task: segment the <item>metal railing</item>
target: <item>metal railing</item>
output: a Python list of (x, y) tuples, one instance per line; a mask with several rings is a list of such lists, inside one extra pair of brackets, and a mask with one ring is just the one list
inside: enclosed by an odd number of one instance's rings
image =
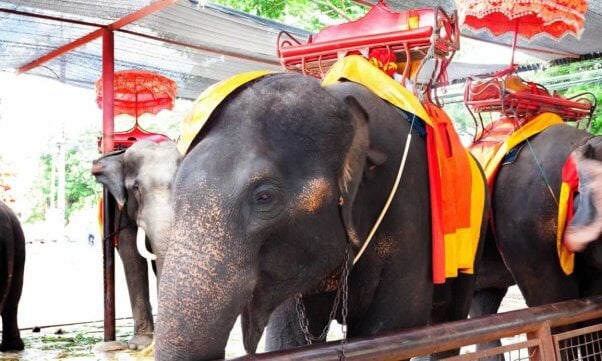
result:
[[(344, 355), (347, 360), (398, 360), (431, 354), (518, 335), (524, 335), (524, 340), (499, 347), (462, 354), (447, 360), (454, 361), (478, 360), (490, 357), (501, 357), (498, 359), (515, 360), (546, 361), (564, 360), (587, 361), (602, 360), (602, 295), (587, 298), (563, 302), (483, 317), (418, 328), (359, 339), (349, 339), (344, 348)], [(235, 360), (338, 360), (341, 353), (341, 341), (333, 341), (321, 344), (274, 352), (241, 357)], [(552, 335), (552, 328), (563, 326), (574, 330)], [(578, 324), (588, 320), (591, 326), (580, 329)]]

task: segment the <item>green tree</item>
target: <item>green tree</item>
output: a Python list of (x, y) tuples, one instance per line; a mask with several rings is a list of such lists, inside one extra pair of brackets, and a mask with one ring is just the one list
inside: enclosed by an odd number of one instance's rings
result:
[(34, 205), (29, 216), (26, 220), (26, 222), (30, 223), (44, 220), (46, 208), (50, 207), (51, 187), (52, 157), (50, 154), (46, 153), (41, 155), (38, 164), (38, 176), (32, 185), (32, 187), (29, 193), (33, 200)]
[[(558, 90), (558, 93), (566, 97), (571, 97), (585, 93), (590, 93), (592, 98), (596, 99), (598, 105), (602, 105), (602, 82), (598, 81), (602, 68), (602, 60), (598, 59), (594, 59), (566, 64), (557, 65), (546, 69), (535, 76), (534, 80), (539, 81), (556, 77), (570, 77), (570, 81), (579, 81), (580, 84), (571, 86), (565, 89)], [(602, 134), (602, 113), (597, 110), (594, 113), (589, 130), (593, 134)]]
[[(91, 206), (99, 199), (101, 192), (101, 187), (94, 179), (91, 172), (92, 161), (99, 157), (97, 146), (97, 131), (88, 131), (72, 141), (66, 141), (65, 148), (65, 216), (67, 220), (75, 210)], [(52, 186), (52, 180), (53, 156), (51, 151), (41, 155), (39, 161), (38, 177), (32, 186), (30, 194), (34, 199), (34, 205), (27, 222), (43, 221), (46, 211), (51, 205), (51, 197), (57, 196), (51, 192)], [(58, 187), (58, 177), (54, 177), (54, 190)]]
[(102, 187), (95, 180), (91, 172), (92, 161), (100, 156), (96, 148), (95, 137), (93, 137), (89, 140), (93, 146), (92, 147), (81, 144), (68, 148), (66, 152), (66, 175), (65, 180), (66, 212), (66, 217), (69, 218), (73, 211), (87, 207), (93, 206), (98, 200), (100, 196)]
[(212, 2), (226, 6), (242, 12), (285, 23), (311, 31), (315, 31), (333, 23), (347, 21), (356, 19), (367, 12), (367, 8), (356, 3), (350, 0), (212, 0)]

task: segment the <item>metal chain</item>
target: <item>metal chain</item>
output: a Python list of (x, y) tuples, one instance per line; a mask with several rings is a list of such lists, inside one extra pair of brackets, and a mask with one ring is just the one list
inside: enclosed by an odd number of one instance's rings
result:
[(343, 339), (341, 341), (341, 349), (339, 353), (339, 360), (342, 361), (346, 360), (345, 352), (345, 348), (347, 344), (347, 327), (348, 305), (348, 299), (349, 291), (348, 278), (350, 271), (349, 266), (349, 253), (347, 250), (344, 266), (342, 278), (341, 282), (342, 282), (340, 289), (342, 289), (342, 304), (341, 313), (342, 317), (341, 330), (343, 335)]
[[(343, 319), (343, 324), (346, 324), (347, 312), (348, 286), (347, 282), (349, 273), (349, 251), (347, 247), (345, 254), (345, 259), (342, 266), (340, 282), (334, 302), (330, 312), (328, 322), (323, 329), (320, 335), (316, 337), (309, 330), (309, 323), (306, 312), (301, 293), (295, 295), (297, 313), (300, 327), (307, 343), (310, 345), (316, 342), (324, 341), (328, 333), (331, 323), (335, 318), (342, 295), (343, 303), (342, 309)], [(346, 330), (344, 333), (344, 339), (346, 343)]]

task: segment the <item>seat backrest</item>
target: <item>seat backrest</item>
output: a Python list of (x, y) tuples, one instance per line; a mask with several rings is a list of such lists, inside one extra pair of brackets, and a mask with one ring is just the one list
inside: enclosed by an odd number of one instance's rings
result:
[(434, 26), (434, 18), (436, 13), (436, 9), (428, 8), (396, 12), (392, 11), (384, 2), (379, 2), (365, 15), (361, 18), (350, 22), (326, 27), (314, 35), (309, 42), (315, 43), (320, 42), (325, 42), (353, 37), (384, 33), (430, 26)]

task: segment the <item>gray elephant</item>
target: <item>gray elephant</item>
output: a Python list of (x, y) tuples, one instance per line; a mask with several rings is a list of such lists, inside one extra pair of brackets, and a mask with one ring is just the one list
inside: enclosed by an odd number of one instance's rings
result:
[(17, 350), (23, 350), (24, 346), (21, 338), (17, 320), (18, 306), (22, 291), (25, 260), (25, 238), (19, 221), (15, 214), (7, 205), (0, 201), (0, 313), (2, 317), (2, 342), (0, 345), (0, 351)]
[[(267, 349), (272, 350), (306, 344), (305, 334), (300, 331), (294, 296), (301, 293), (309, 331), (317, 336), (326, 324), (338, 290), (345, 287), (346, 252), (356, 253), (359, 239), (365, 239), (386, 200), (398, 169), (403, 151), (403, 140), (410, 130), (408, 116), (357, 83), (345, 82), (324, 88), (314, 79), (296, 74), (279, 74), (267, 76), (243, 86), (216, 109), (210, 121), (192, 143), (176, 174), (172, 196), (174, 215), (170, 242), (159, 287), (159, 308), (156, 338), (156, 360), (205, 360), (223, 357), (229, 333), (238, 315), (242, 314), (243, 340), (246, 351), (253, 353), (268, 321)], [(352, 268), (348, 278), (348, 292), (342, 291), (341, 298), (348, 297), (348, 306), (343, 306), (348, 324), (348, 336), (354, 337), (428, 324), (433, 302), (429, 195), (425, 139), (418, 137), (410, 147), (402, 181), (388, 212), (367, 251)], [(447, 308), (449, 317), (465, 318), (468, 310), (474, 276), (462, 275), (448, 285), (457, 302)], [(341, 322), (343, 311), (335, 315)]]
[[(529, 140), (530, 145), (523, 148), (514, 163), (502, 166), (493, 186), (492, 202), (493, 218), (493, 227), (486, 238), (482, 267), (477, 280), (477, 290), (470, 314), (474, 317), (496, 313), (509, 286), (517, 283), (529, 307), (595, 295), (602, 294), (602, 189), (602, 138), (563, 124), (552, 126)], [(575, 213), (565, 232), (565, 242), (575, 253), (574, 273), (567, 275), (561, 267), (557, 250), (558, 201), (560, 192), (562, 168), (565, 161), (572, 154), (575, 160), (579, 178), (579, 186), (574, 205)]]
[[(147, 264), (141, 253), (146, 254), (146, 241), (156, 258), (157, 277), (159, 278), (167, 245), (165, 232), (171, 219), (171, 210), (169, 203), (172, 181), (181, 158), (180, 154), (174, 142), (170, 141), (157, 143), (147, 140), (139, 140), (126, 150), (108, 154), (94, 161), (92, 172), (98, 181), (106, 186), (115, 199), (118, 206), (115, 212), (115, 224), (119, 227), (118, 236), (119, 243), (118, 250), (124, 266), (134, 321), (134, 335), (127, 345), (133, 349), (141, 349), (148, 346), (152, 341), (154, 326), (151, 310)], [(144, 244), (140, 253), (135, 245), (141, 242)], [(147, 236), (145, 242), (144, 232)]]

